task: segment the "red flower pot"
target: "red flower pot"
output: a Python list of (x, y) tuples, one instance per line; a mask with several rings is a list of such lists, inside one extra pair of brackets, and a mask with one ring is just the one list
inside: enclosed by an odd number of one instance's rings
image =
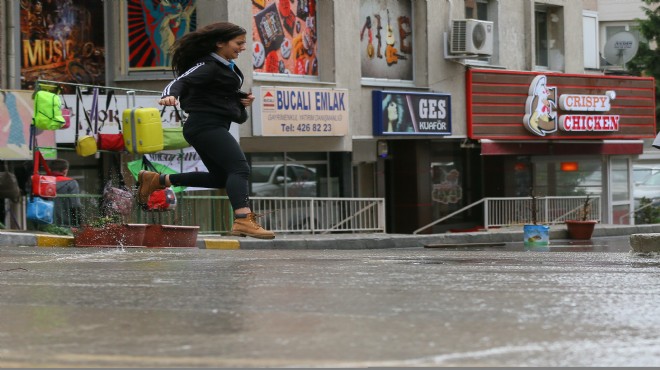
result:
[(82, 226), (82, 227), (73, 229), (75, 246), (80, 247), (107, 247), (130, 246), (142, 246), (147, 224), (108, 224), (101, 227)]
[(171, 225), (149, 224), (146, 229), (143, 245), (149, 247), (195, 247), (199, 228), (199, 226), (183, 226)]
[(594, 220), (579, 221), (581, 220), (568, 220), (564, 222), (566, 223), (569, 236), (571, 239), (582, 240), (587, 240), (591, 239), (595, 226), (595, 224), (598, 222)]

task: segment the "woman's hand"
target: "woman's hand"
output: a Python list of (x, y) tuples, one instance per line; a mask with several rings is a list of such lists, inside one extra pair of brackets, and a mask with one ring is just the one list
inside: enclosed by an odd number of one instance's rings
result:
[(177, 99), (173, 96), (167, 96), (165, 97), (160, 99), (158, 102), (159, 105), (169, 106), (173, 106), (178, 104), (178, 103)]
[(244, 98), (240, 99), (240, 102), (246, 107), (250, 107), (255, 99), (256, 98), (252, 95), (251, 91), (246, 98)]

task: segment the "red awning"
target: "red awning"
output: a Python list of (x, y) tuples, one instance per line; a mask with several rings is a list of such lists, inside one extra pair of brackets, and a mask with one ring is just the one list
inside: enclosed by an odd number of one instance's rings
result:
[(637, 155), (643, 153), (643, 140), (602, 141), (582, 141), (568, 142), (564, 141), (558, 142), (546, 141), (542, 142), (522, 141), (503, 141), (481, 140), (481, 154), (484, 155)]

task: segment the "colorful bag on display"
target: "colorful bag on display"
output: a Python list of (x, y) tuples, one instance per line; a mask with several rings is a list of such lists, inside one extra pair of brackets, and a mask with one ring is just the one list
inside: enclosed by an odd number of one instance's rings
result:
[[(122, 129), (121, 122), (117, 122), (118, 126), (118, 133), (102, 133), (101, 130), (103, 129), (105, 122), (98, 127), (97, 134), (97, 145), (99, 150), (122, 152), (126, 150)], [(114, 97), (115, 105), (117, 107), (116, 98), (113, 90), (109, 90), (106, 97), (106, 112), (108, 112), (110, 107), (111, 102)], [(98, 118), (98, 114), (95, 117), (96, 120)]]
[(120, 152), (125, 150), (124, 138), (122, 133), (110, 133), (106, 134), (102, 133), (98, 133), (97, 142), (98, 150), (116, 151)]
[(83, 101), (80, 89), (76, 86), (76, 95), (77, 99), (76, 104), (75, 142), (75, 148), (77, 154), (84, 157), (96, 154), (98, 150), (96, 139), (93, 135), (93, 132), (90, 118), (84, 106), (82, 108), (87, 125), (86, 135), (79, 136), (79, 131), (81, 126), (79, 121), (80, 113), (80, 109)]
[[(53, 176), (40, 151), (34, 149), (33, 172), (31, 179), (32, 188), (31, 192), (33, 196), (48, 198), (56, 197), (56, 191), (57, 187), (56, 180), (56, 176)], [(40, 175), (39, 170), (40, 166), (43, 166), (46, 171), (47, 175)]]
[(129, 215), (131, 213), (133, 205), (133, 194), (128, 190), (124, 188), (112, 186), (111, 182), (107, 182), (104, 188), (102, 196), (102, 206), (107, 213), (119, 214), (125, 216)]
[(177, 201), (174, 191), (169, 187), (164, 188), (166, 189), (160, 189), (155, 191), (150, 195), (146, 206), (146, 210), (153, 211), (172, 211), (176, 209)]
[(38, 223), (47, 224), (52, 224), (54, 221), (54, 201), (46, 200), (39, 197), (30, 197), (27, 204), (26, 211), (26, 218), (30, 220)]
[(77, 141), (75, 146), (77, 154), (84, 157), (93, 155), (97, 153), (98, 149), (96, 140), (94, 136), (88, 135), (84, 135), (79, 137)]
[(62, 129), (66, 129), (70, 127), (71, 119), (71, 110), (69, 106), (67, 104), (65, 100), (63, 94), (62, 96), (62, 100), (64, 107), (61, 108), (63, 119), (64, 117), (64, 124), (59, 128)]
[(43, 90), (40, 90), (35, 93), (34, 100), (34, 107), (33, 124), (38, 128), (44, 130), (56, 130), (61, 128), (65, 123), (65, 119), (62, 114), (61, 107), (62, 104), (59, 95), (54, 93)]

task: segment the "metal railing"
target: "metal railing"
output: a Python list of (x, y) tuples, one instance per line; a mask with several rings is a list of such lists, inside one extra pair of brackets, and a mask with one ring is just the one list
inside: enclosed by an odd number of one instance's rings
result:
[[(535, 198), (536, 204), (534, 208), (532, 198), (524, 197), (484, 198), (420, 228), (412, 233), (416, 234), (481, 204), (484, 206), (484, 226), (486, 230), (493, 227), (520, 225), (530, 223), (535, 219), (538, 224), (558, 224), (570, 219), (579, 219), (586, 200), (590, 200), (587, 219), (594, 220), (600, 220), (601, 209), (600, 196), (549, 196)], [(533, 217), (534, 209), (536, 210), (536, 217)]]
[[(304, 197), (251, 197), (252, 208), (254, 212), (262, 215), (259, 221), (262, 226), (277, 233), (349, 233), (366, 232), (385, 233), (385, 202), (383, 198), (326, 198)], [(146, 211), (135, 205), (130, 215), (122, 218), (123, 223), (147, 223), (189, 226), (200, 226), (199, 233), (220, 234), (230, 233), (233, 222), (233, 212), (227, 196), (200, 195), (192, 195), (177, 193), (177, 204), (175, 210), (162, 212)], [(83, 207), (77, 212), (71, 213), (66, 210), (56, 210), (55, 225), (69, 227), (92, 222), (104, 216), (101, 207), (101, 195), (92, 194), (61, 195), (57, 198), (79, 198)]]

